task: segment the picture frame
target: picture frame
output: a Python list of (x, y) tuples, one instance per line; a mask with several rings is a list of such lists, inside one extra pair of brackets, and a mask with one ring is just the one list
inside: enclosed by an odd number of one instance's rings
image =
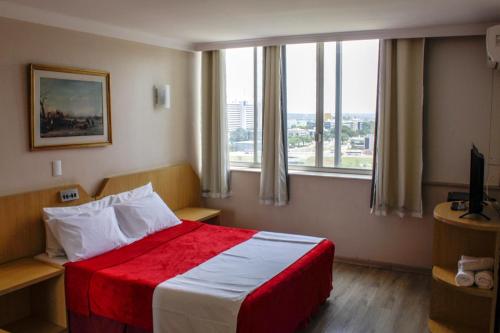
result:
[(105, 71), (83, 69), (35, 64), (29, 64), (30, 84), (29, 100), (30, 110), (29, 114), (30, 124), (30, 151), (53, 149), (59, 149), (106, 146), (112, 144), (111, 100), (110, 93), (110, 73)]

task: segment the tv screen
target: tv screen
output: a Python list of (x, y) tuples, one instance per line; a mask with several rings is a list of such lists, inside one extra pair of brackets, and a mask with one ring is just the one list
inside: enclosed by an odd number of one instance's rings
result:
[(483, 208), (484, 178), (484, 156), (478, 151), (477, 147), (473, 146), (471, 152), (470, 178), (469, 201), (469, 213), (476, 214), (481, 213)]

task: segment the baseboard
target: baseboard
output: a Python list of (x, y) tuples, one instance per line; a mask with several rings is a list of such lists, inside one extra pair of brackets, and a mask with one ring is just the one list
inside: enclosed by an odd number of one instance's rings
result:
[(410, 266), (398, 264), (368, 260), (356, 258), (352, 258), (335, 256), (334, 262), (343, 263), (361, 266), (382, 269), (409, 273), (413, 273), (425, 275), (431, 275), (431, 268), (417, 267)]

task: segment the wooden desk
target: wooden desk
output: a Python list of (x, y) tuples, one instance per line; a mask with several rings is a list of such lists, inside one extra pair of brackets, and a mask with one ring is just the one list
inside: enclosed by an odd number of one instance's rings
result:
[(66, 331), (66, 313), (64, 295), (64, 269), (49, 265), (33, 259), (22, 259), (0, 265), (0, 332), (25, 333), (33, 332), (46, 333), (59, 333)]
[(220, 218), (221, 210), (205, 208), (197, 207), (189, 207), (177, 210), (176, 209), (175, 213), (179, 219), (184, 220), (204, 222), (212, 224), (220, 224)]
[[(477, 216), (459, 217), (465, 212), (451, 211), (451, 203), (443, 203), (436, 206), (434, 210), (435, 223), (434, 228), (432, 284), (431, 304), (428, 327), (431, 332), (495, 332), (495, 318), (498, 314), (497, 310), (500, 245), (500, 218), (497, 212), (490, 205), (486, 207), (484, 213), (491, 217), (491, 222)], [(461, 287), (457, 286), (454, 279), (457, 271), (457, 265), (461, 255), (495, 258), (494, 277), (494, 288), (490, 290), (480, 289), (474, 286), (470, 287)]]

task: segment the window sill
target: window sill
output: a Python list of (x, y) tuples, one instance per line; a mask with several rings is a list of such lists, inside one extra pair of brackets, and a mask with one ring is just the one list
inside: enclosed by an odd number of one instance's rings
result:
[[(317, 172), (313, 171), (293, 170), (289, 170), (289, 174), (292, 176), (301, 176), (316, 177), (335, 178), (346, 179), (361, 180), (372, 181), (372, 175), (350, 173), (330, 172)], [(230, 168), (230, 172), (241, 172), (260, 173), (260, 168), (232, 166)]]

